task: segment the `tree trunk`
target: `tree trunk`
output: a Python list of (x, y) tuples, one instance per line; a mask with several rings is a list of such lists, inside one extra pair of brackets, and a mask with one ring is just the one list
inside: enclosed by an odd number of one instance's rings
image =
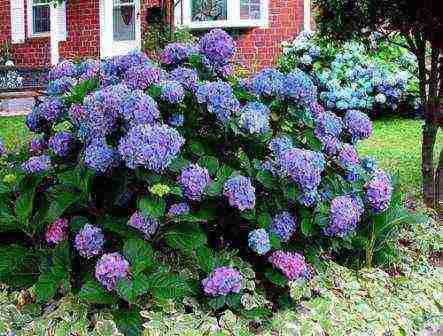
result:
[(437, 211), (438, 211), (443, 214), (443, 150), (441, 150), (440, 155), (439, 161), (437, 169), (435, 176), (435, 186), (437, 195), (436, 200)]
[(422, 153), (422, 165), (423, 187), (423, 198), (424, 202), (428, 207), (435, 208), (436, 206), (437, 192), (435, 183), (434, 166), (434, 150), (438, 128), (438, 126), (431, 121), (433, 121), (430, 116), (434, 115), (434, 111), (435, 107), (430, 104), (425, 105), (426, 113), (426, 120), (423, 126)]

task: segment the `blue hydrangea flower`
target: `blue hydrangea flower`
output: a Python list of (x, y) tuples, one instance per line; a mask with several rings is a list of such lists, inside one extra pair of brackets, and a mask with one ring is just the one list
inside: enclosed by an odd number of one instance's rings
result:
[(353, 142), (366, 139), (370, 137), (372, 133), (372, 123), (367, 115), (357, 110), (349, 110), (346, 114), (343, 121), (345, 125), (346, 130), (350, 133)]
[(138, 166), (142, 166), (147, 169), (155, 171), (164, 170), (169, 164), (179, 153), (185, 141), (178, 131), (166, 125), (145, 125), (143, 124), (130, 129), (126, 136), (120, 139), (119, 147), (118, 149), (121, 156), (129, 168), (134, 169)]
[(273, 153), (275, 156), (279, 156), (285, 151), (291, 148), (293, 148), (293, 143), (291, 138), (287, 136), (281, 136), (272, 139), (269, 144), (269, 148)]
[(171, 80), (179, 82), (184, 88), (194, 93), (198, 86), (199, 80), (198, 72), (195, 70), (191, 68), (181, 67), (179, 67), (170, 72), (170, 76)]
[(250, 178), (239, 175), (235, 175), (230, 177), (224, 184), (224, 194), (229, 200), (229, 204), (234, 207), (236, 207), (241, 211), (255, 208), (255, 203), (256, 199), (255, 194), (255, 189), (252, 185)]
[(256, 102), (246, 104), (242, 109), (241, 108), (239, 121), (240, 127), (250, 134), (262, 134), (268, 131), (269, 129), (270, 110), (266, 105)]
[(366, 172), (371, 173), (375, 172), (377, 168), (377, 165), (375, 159), (372, 157), (367, 157), (362, 159), (361, 164), (362, 167)]
[(135, 90), (130, 92), (127, 96), (125, 96), (119, 108), (119, 114), (132, 125), (145, 124), (151, 124), (155, 122), (160, 116), (160, 112), (157, 105), (156, 101), (151, 97), (146, 94), (140, 90)]
[(349, 144), (345, 144), (340, 152), (338, 156), (338, 160), (341, 165), (346, 168), (348, 168), (359, 164), (359, 159), (358, 154), (356, 150), (353, 146)]
[(215, 296), (225, 296), (231, 293), (239, 293), (242, 288), (242, 279), (240, 273), (231, 267), (220, 267), (213, 270), (209, 275), (209, 276), (202, 281), (203, 290), (206, 295)]
[(169, 217), (173, 217), (176, 216), (185, 215), (189, 214), (190, 210), (188, 203), (182, 202), (183, 203), (172, 204), (167, 213), (168, 218)]
[(252, 78), (252, 91), (257, 95), (265, 97), (274, 97), (281, 98), (286, 95), (286, 89), (285, 85), (286, 79), (282, 73), (275, 69), (264, 69)]
[(278, 161), (281, 168), (298, 186), (302, 192), (315, 191), (321, 182), (321, 174), (324, 170), (325, 162), (324, 156), (320, 153), (312, 151), (295, 148), (284, 151), (278, 158)]
[(6, 152), (3, 140), (1, 138), (0, 140), (0, 156), (4, 155)]
[(130, 266), (128, 262), (118, 253), (111, 253), (109, 254), (104, 254), (98, 261), (95, 268), (95, 276), (98, 281), (109, 291), (114, 291), (118, 280), (129, 277), (129, 270)]
[(306, 207), (313, 207), (317, 202), (319, 198), (319, 193), (316, 191), (307, 191), (309, 192), (302, 193), (298, 198), (298, 202), (302, 205)]
[(50, 70), (49, 75), (49, 80), (55, 80), (64, 77), (75, 77), (77, 73), (77, 69), (74, 63), (71, 62), (67, 60), (64, 60), (60, 62)]
[(312, 102), (317, 100), (317, 88), (314, 84), (311, 78), (305, 73), (301, 70), (297, 68), (287, 75), (285, 79), (286, 94), (288, 98), (306, 105), (309, 106)]
[(57, 133), (49, 139), (49, 148), (52, 152), (61, 157), (68, 157), (71, 152), (72, 151), (75, 139), (71, 133), (66, 131), (62, 131), (62, 132)]
[(205, 188), (210, 181), (210, 177), (207, 169), (199, 166), (195, 164), (191, 164), (183, 169), (180, 176), (179, 175), (178, 181), (181, 186), (185, 196), (190, 199), (198, 201), (200, 200)]
[(91, 59), (87, 59), (83, 61), (77, 66), (77, 72), (79, 76), (79, 81), (82, 82), (99, 75), (100, 67), (100, 61), (98, 60)]
[(294, 218), (289, 212), (285, 211), (281, 213), (276, 215), (273, 219), (269, 229), (271, 233), (277, 234), (282, 242), (288, 242), (292, 236), (295, 232), (297, 224)]
[(81, 256), (89, 259), (98, 255), (102, 252), (104, 244), (104, 235), (101, 229), (90, 224), (86, 224), (76, 235), (74, 245), (77, 250)]
[(176, 104), (182, 102), (183, 102), (185, 95), (185, 91), (183, 87), (179, 82), (175, 81), (166, 81), (161, 84), (161, 98), (165, 101), (171, 104)]
[(339, 137), (342, 131), (343, 127), (343, 123), (341, 118), (330, 112), (323, 112), (318, 115), (315, 119), (315, 129), (314, 131), (316, 136), (320, 139), (326, 136), (331, 136), (337, 138)]
[(52, 165), (50, 157), (46, 155), (42, 155), (40, 156), (34, 156), (22, 164), (22, 168), (27, 174), (40, 173), (48, 171), (52, 169)]
[(372, 211), (376, 213), (382, 213), (388, 210), (392, 194), (393, 189), (391, 183), (391, 179), (389, 175), (385, 172), (381, 170), (377, 170), (374, 174), (373, 178), (365, 184), (364, 189), (364, 199), (365, 203), (369, 206)]
[(118, 152), (110, 148), (106, 143), (105, 139), (97, 139), (88, 144), (85, 149), (84, 160), (86, 166), (98, 172), (102, 173), (106, 173), (110, 167), (114, 166), (118, 161)]
[(160, 55), (160, 60), (162, 64), (169, 65), (178, 65), (186, 61), (193, 55), (199, 53), (198, 48), (194, 45), (190, 43), (169, 43), (164, 49)]
[(43, 129), (45, 123), (42, 117), (40, 116), (38, 107), (36, 106), (35, 105), (31, 113), (26, 116), (26, 118), (25, 123), (29, 130), (34, 133), (41, 133)]
[(263, 255), (270, 251), (271, 247), (269, 236), (266, 230), (264, 229), (258, 229), (251, 231), (248, 236), (248, 241), (250, 249), (260, 255)]
[(113, 59), (118, 69), (121, 73), (124, 73), (131, 68), (138, 65), (145, 64), (150, 65), (151, 63), (148, 57), (145, 53), (137, 51), (135, 51), (128, 54), (116, 56)]
[(82, 125), (85, 121), (87, 117), (87, 112), (84, 106), (79, 104), (72, 104), (68, 112), (68, 115), (70, 120), (72, 124), (78, 127)]
[(312, 117), (315, 119), (319, 117), (321, 114), (325, 112), (325, 110), (323, 106), (318, 102), (317, 101), (314, 101), (310, 102), (308, 107)]
[(208, 111), (216, 116), (218, 120), (224, 123), (227, 123), (231, 117), (232, 114), (239, 110), (240, 106), (239, 102), (236, 98), (230, 85), (227, 83), (220, 81), (217, 82), (207, 83), (200, 85), (197, 91), (196, 95), (198, 103), (206, 103)]
[(208, 33), (203, 36), (200, 40), (199, 45), (200, 52), (207, 57), (208, 60), (215, 65), (223, 64), (230, 60), (234, 56), (236, 47), (234, 40), (224, 30), (220, 29), (213, 29)]
[(180, 127), (184, 125), (185, 120), (185, 116), (182, 114), (176, 114), (172, 115), (169, 121), (169, 125), (176, 127)]
[(349, 166), (346, 168), (346, 172), (345, 179), (346, 181), (354, 183), (358, 181), (360, 177), (360, 172), (358, 168), (358, 166), (352, 165), (354, 166)]
[(133, 228), (142, 233), (146, 239), (150, 239), (157, 231), (159, 226), (159, 223), (157, 219), (143, 216), (140, 212), (135, 212), (130, 218), (128, 222), (128, 226)]
[(70, 91), (77, 83), (78, 82), (74, 79), (70, 77), (62, 77), (57, 79), (50, 81), (48, 86), (47, 93), (50, 95), (60, 95)]
[(158, 85), (163, 81), (167, 79), (167, 73), (163, 70), (161, 68), (155, 67), (149, 64), (142, 64), (135, 66), (131, 67), (125, 74), (125, 82), (130, 88), (135, 89), (144, 90), (148, 89), (152, 85)]
[(343, 238), (347, 236), (351, 232), (355, 230), (359, 223), (362, 215), (364, 211), (363, 204), (360, 198), (353, 196), (338, 196), (331, 201), (330, 216), (330, 221), (328, 226), (325, 230), (325, 233), (330, 236), (335, 236)]
[(63, 102), (58, 98), (45, 97), (39, 105), (37, 105), (35, 109), (36, 113), (38, 113), (39, 117), (43, 119), (44, 121), (52, 123), (60, 121), (63, 115)]

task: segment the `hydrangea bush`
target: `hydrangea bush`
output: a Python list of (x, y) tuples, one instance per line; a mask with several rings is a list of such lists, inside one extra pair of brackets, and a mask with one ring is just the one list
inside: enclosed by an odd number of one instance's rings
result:
[(360, 110), (374, 117), (390, 116), (396, 114), (407, 116), (414, 116), (419, 114), (420, 101), (419, 99), (417, 71), (415, 56), (406, 49), (384, 41), (382, 37), (376, 33), (371, 34), (368, 43), (357, 41), (347, 42), (340, 46), (333, 45), (323, 41), (312, 32), (302, 31), (293, 41), (283, 42), (283, 55), (279, 61), (279, 66), (283, 72), (289, 72), (298, 67), (310, 72), (318, 80), (321, 102), (328, 108), (339, 114), (343, 114), (350, 110)]
[[(153, 299), (162, 302), (191, 295), (215, 309), (227, 307), (251, 317), (270, 313), (269, 308), (257, 307), (249, 311), (241, 307), (256, 290), (277, 304), (289, 282), (310, 280), (316, 273), (311, 265), (320, 253), (334, 252), (338, 260), (352, 259), (359, 266), (368, 254), (366, 241), (378, 254), (376, 230), (393, 218), (391, 176), (378, 169), (372, 158), (359, 158), (354, 144), (371, 136), (371, 122), (359, 112), (351, 112), (343, 118), (325, 109), (317, 99), (318, 89), (310, 75), (298, 69), (286, 75), (275, 69), (266, 69), (251, 77), (235, 80), (219, 69), (229, 67), (236, 45), (224, 31), (217, 29), (202, 37), (198, 45), (179, 43), (168, 45), (156, 64), (140, 52), (99, 61), (86, 60), (76, 64), (64, 60), (51, 70), (49, 90), (27, 118), (26, 124), (36, 137), (19, 153), (5, 154), (6, 164), (1, 171), (0, 208), (2, 232), (10, 232), (17, 240), (3, 247), (0, 280), (16, 286), (33, 285), (39, 301), (44, 302), (66, 291), (73, 291), (84, 301), (105, 305), (126, 301), (134, 305)], [(171, 257), (187, 264), (194, 276), (190, 279), (176, 269)], [(54, 82), (62, 79), (74, 84), (53, 90)], [(246, 272), (235, 260), (240, 260), (255, 272)], [(24, 274), (19, 280), (14, 273)]]

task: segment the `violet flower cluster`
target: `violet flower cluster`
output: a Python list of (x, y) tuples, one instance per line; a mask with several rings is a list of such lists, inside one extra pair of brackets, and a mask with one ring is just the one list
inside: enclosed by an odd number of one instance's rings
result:
[(309, 269), (304, 257), (299, 253), (294, 252), (276, 251), (271, 254), (268, 259), (273, 266), (275, 268), (279, 270), (290, 280), (295, 280), (300, 278), (304, 278), (309, 273)]
[(84, 162), (87, 167), (100, 173), (105, 173), (113, 166), (119, 161), (119, 157), (118, 152), (107, 145), (104, 139), (99, 139), (92, 141), (86, 146), (84, 156)]
[(200, 52), (213, 64), (218, 67), (223, 66), (229, 61), (231, 60), (234, 55), (236, 47), (234, 40), (224, 30), (220, 29), (213, 29), (208, 33), (203, 36), (200, 40), (199, 45)]
[(178, 203), (171, 205), (167, 213), (168, 218), (169, 217), (173, 217), (178, 216), (185, 215), (189, 214), (190, 210), (190, 207), (188, 203), (182, 202), (183, 203)]
[(140, 212), (135, 212), (130, 218), (128, 222), (128, 226), (135, 229), (143, 234), (146, 239), (150, 239), (157, 231), (159, 226), (159, 223), (157, 219), (143, 216)]
[(296, 230), (297, 225), (295, 220), (291, 214), (286, 211), (282, 211), (284, 212), (278, 214), (273, 217), (269, 230), (270, 232), (275, 234), (279, 237), (282, 242), (289, 242)]
[(190, 43), (171, 43), (166, 46), (160, 55), (160, 60), (163, 64), (172, 66), (181, 64), (188, 60), (192, 55), (200, 53), (197, 47)]
[(28, 174), (42, 173), (51, 170), (53, 166), (52, 165), (50, 157), (47, 155), (41, 155), (39, 156), (34, 156), (30, 158), (25, 162), (22, 165), (22, 169)]
[(210, 182), (210, 178), (208, 170), (195, 164), (192, 164), (182, 169), (180, 176), (178, 177), (178, 181), (182, 189), (184, 194), (188, 199), (196, 201), (200, 200), (205, 188), (208, 184)]
[(343, 121), (346, 129), (352, 137), (352, 141), (355, 142), (359, 140), (363, 140), (369, 138), (372, 134), (372, 123), (368, 116), (364, 113), (357, 110), (349, 110), (344, 117)]
[(48, 146), (51, 151), (60, 157), (68, 157), (71, 152), (73, 148), (74, 142), (75, 141), (74, 137), (71, 133), (66, 131), (62, 131), (62, 132), (57, 133), (49, 139), (49, 143)]
[(166, 81), (161, 84), (161, 98), (165, 101), (171, 104), (175, 104), (183, 102), (185, 95), (185, 91), (183, 86), (177, 81)]
[(170, 72), (170, 78), (174, 81), (178, 82), (187, 90), (192, 91), (190, 92), (195, 92), (198, 86), (199, 82), (199, 76), (197, 71), (191, 68), (181, 67), (179, 67)]
[(101, 229), (90, 224), (86, 224), (77, 234), (75, 237), (74, 245), (77, 250), (81, 256), (88, 259), (97, 256), (102, 253), (103, 248), (104, 244), (104, 235)]
[(279, 71), (275, 69), (264, 69), (252, 78), (251, 88), (252, 92), (259, 96), (266, 97), (275, 97), (280, 98), (285, 97), (286, 93), (286, 77)]
[(270, 110), (266, 105), (256, 102), (246, 104), (241, 110), (239, 120), (240, 127), (250, 134), (263, 134), (269, 130), (270, 122)]
[(239, 293), (242, 288), (242, 279), (240, 273), (231, 267), (220, 267), (213, 270), (202, 282), (203, 289), (205, 294), (211, 296), (225, 296), (231, 293)]
[(125, 82), (130, 88), (135, 89), (144, 90), (148, 89), (152, 85), (159, 85), (162, 81), (167, 79), (167, 73), (162, 69), (154, 66), (150, 64), (142, 64), (131, 67), (125, 74)]
[(264, 229), (257, 229), (252, 231), (251, 231), (248, 236), (248, 241), (250, 249), (260, 255), (263, 255), (270, 251), (271, 247), (271, 245), (269, 236), (268, 232)]
[(130, 264), (118, 253), (112, 253), (108, 254), (104, 254), (98, 261), (95, 268), (95, 276), (98, 281), (109, 291), (115, 290), (118, 280), (126, 278), (129, 276), (129, 270)]
[(68, 220), (64, 218), (59, 218), (49, 225), (46, 230), (45, 235), (46, 242), (52, 244), (57, 244), (67, 239)]
[(364, 199), (365, 203), (369, 206), (372, 211), (376, 213), (382, 213), (388, 210), (392, 194), (393, 189), (391, 183), (391, 179), (389, 175), (385, 172), (381, 170), (377, 170), (371, 180), (366, 183), (364, 187)]
[(223, 191), (225, 196), (228, 198), (230, 205), (237, 208), (241, 211), (255, 208), (256, 197), (255, 196), (255, 189), (253, 186), (249, 177), (238, 175), (231, 176), (225, 183)]
[(361, 217), (364, 211), (363, 203), (360, 198), (353, 196), (338, 196), (331, 201), (330, 215), (330, 219), (329, 226), (325, 229), (325, 233), (330, 236), (336, 236), (342, 238), (346, 237), (348, 234), (356, 229), (361, 219)]

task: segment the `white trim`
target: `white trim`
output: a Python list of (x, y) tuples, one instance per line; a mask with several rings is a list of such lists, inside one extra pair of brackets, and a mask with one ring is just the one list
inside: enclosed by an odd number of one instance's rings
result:
[(58, 31), (59, 27), (57, 23), (58, 12), (57, 3), (52, 2), (50, 6), (50, 45), (51, 65), (57, 65), (59, 62), (60, 57), (59, 52), (59, 40), (60, 36)]
[(9, 16), (10, 14), (11, 32), (11, 43), (14, 44), (24, 43), (26, 34), (25, 27), (26, 20), (25, 11), (25, 5), (24, 0), (10, 0), (10, 11)]
[(34, 33), (33, 28), (33, 1), (35, 0), (27, 0), (27, 17), (28, 33), (28, 37), (33, 38), (45, 37), (49, 37), (50, 35), (50, 31), (41, 33)]
[(311, 0), (304, 0), (304, 30), (307, 31), (311, 31)]
[(220, 28), (224, 27), (227, 28), (235, 28), (258, 27), (267, 28), (269, 25), (269, 0), (260, 0), (261, 12), (261, 19), (240, 19), (240, 0), (227, 0), (227, 20), (201, 21), (192, 21), (191, 14), (191, 0), (182, 0), (179, 5), (176, 6), (174, 15), (175, 19), (175, 25), (178, 27), (187, 27), (191, 29), (197, 29)]

